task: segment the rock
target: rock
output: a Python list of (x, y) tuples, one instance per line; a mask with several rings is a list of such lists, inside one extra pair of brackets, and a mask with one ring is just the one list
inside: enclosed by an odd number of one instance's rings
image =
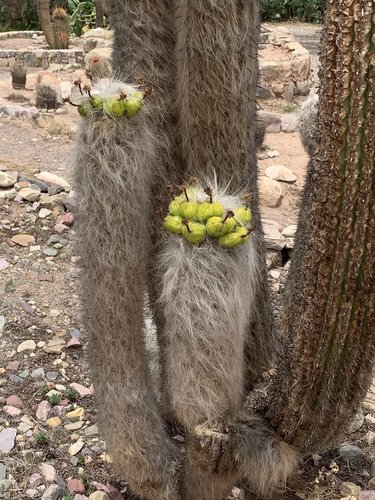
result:
[(40, 191), (43, 193), (47, 193), (48, 189), (48, 186), (44, 183), (38, 180), (33, 177), (28, 177), (22, 176), (20, 179), (27, 182), (29, 184), (26, 187)]
[(25, 492), (26, 496), (29, 498), (36, 498), (41, 493), (37, 490), (39, 489), (32, 488), (28, 488)]
[(72, 479), (68, 481), (68, 489), (70, 493), (84, 493), (85, 489), (85, 487), (82, 482), (78, 479)]
[(375, 478), (371, 478), (368, 483), (368, 485), (367, 485), (369, 489), (374, 490), (375, 488)]
[(58, 194), (59, 194), (64, 191), (64, 187), (59, 185), (53, 185), (55, 186), (50, 186), (48, 189), (48, 195), (50, 196), (54, 196)]
[(358, 500), (375, 500), (375, 491), (373, 490), (363, 490), (365, 491), (361, 491), (358, 496)]
[(23, 118), (27, 120), (30, 120), (38, 116), (39, 112), (39, 111), (36, 107), (30, 106), (32, 107), (27, 107), (12, 105), (6, 105), (4, 106), (0, 105), (0, 114), (1, 112), (9, 116), (15, 116), (13, 117)]
[(31, 378), (36, 379), (40, 378), (44, 378), (45, 376), (45, 372), (43, 368), (41, 366), (40, 368), (34, 369), (31, 373)]
[(357, 413), (348, 427), (347, 431), (349, 434), (357, 432), (362, 426), (364, 422), (364, 417), (362, 409), (360, 409)]
[(21, 409), (12, 406), (8, 406), (6, 404), (3, 408), (3, 411), (8, 415), (12, 417), (16, 417), (21, 415), (22, 413)]
[(25, 415), (21, 418), (21, 422), (17, 428), (18, 431), (23, 434), (34, 427), (34, 422), (26, 415)]
[(10, 489), (12, 483), (11, 482), (9, 479), (4, 479), (0, 481), (0, 492), (7, 491)]
[(31, 202), (39, 201), (41, 196), (41, 192), (37, 190), (29, 188), (24, 188), (20, 190), (18, 194), (24, 199)]
[(23, 341), (17, 348), (17, 352), (19, 353), (29, 351), (33, 351), (36, 349), (36, 345), (34, 341), (35, 340), (30, 339), (30, 340)]
[(76, 390), (82, 399), (83, 398), (92, 395), (92, 393), (91, 389), (84, 386), (80, 384), (76, 383), (71, 383), (70, 386)]
[(286, 238), (294, 238), (297, 229), (297, 225), (293, 224), (295, 225), (290, 225), (286, 227), (282, 230), (282, 235)]
[(66, 344), (67, 348), (78, 347), (80, 347), (82, 345), (79, 339), (75, 338), (71, 338)]
[(294, 94), (294, 83), (292, 82), (290, 82), (284, 86), (284, 88), (283, 95), (286, 101), (290, 102), (293, 100)]
[(101, 491), (97, 491), (89, 495), (89, 500), (111, 500), (107, 493)]
[(348, 445), (343, 445), (339, 447), (338, 451), (341, 458), (346, 461), (349, 466), (361, 464), (364, 460), (365, 456), (364, 457), (364, 452), (358, 447), (353, 445), (347, 444)]
[(44, 401), (40, 402), (37, 409), (36, 414), (37, 419), (45, 422), (47, 420), (48, 416), (52, 409), (52, 408), (51, 404), (47, 401)]
[(53, 428), (60, 426), (62, 423), (61, 419), (57, 416), (55, 417), (49, 418), (46, 422), (47, 425)]
[(20, 365), (20, 361), (16, 360), (9, 362), (7, 366), (6, 365), (6, 370), (11, 371), (17, 371)]
[(80, 440), (78, 441), (69, 447), (69, 454), (72, 456), (74, 456), (79, 453), (82, 449), (84, 445), (84, 442)]
[(52, 482), (54, 481), (56, 476), (56, 472), (53, 466), (47, 463), (44, 463), (40, 465), (39, 469), (46, 482)]
[(7, 453), (12, 450), (15, 444), (15, 439), (17, 434), (17, 430), (9, 427), (4, 429), (0, 432), (0, 452), (3, 453)]
[(76, 197), (72, 196), (70, 196), (66, 198), (65, 197), (64, 204), (66, 208), (69, 212), (74, 212), (77, 208), (78, 205)]
[(375, 423), (375, 417), (371, 416), (373, 415), (367, 414), (364, 418), (365, 423), (368, 425), (374, 425)]
[(280, 153), (276, 150), (267, 150), (267, 157), (270, 158), (274, 158), (280, 156)]
[(35, 244), (35, 240), (34, 236), (27, 234), (20, 233), (12, 237), (11, 240), (15, 243), (21, 246), (26, 247), (30, 246)]
[(88, 497), (84, 495), (78, 494), (76, 494), (73, 499), (74, 500), (88, 500)]
[(375, 432), (371, 431), (368, 431), (365, 436), (365, 439), (368, 444), (371, 445), (374, 443), (375, 439)]
[(54, 248), (47, 247), (47, 248), (43, 250), (43, 254), (47, 256), (51, 256), (54, 257), (58, 254), (58, 250)]
[(6, 473), (6, 466), (2, 463), (0, 463), (0, 480), (1, 480), (5, 479)]
[(66, 416), (69, 419), (74, 419), (82, 417), (84, 414), (84, 409), (81, 407), (77, 407), (77, 408), (67, 413)]
[(278, 182), (265, 176), (261, 176), (258, 183), (260, 195), (260, 203), (268, 207), (274, 208), (279, 206), (281, 202), (283, 195), (282, 188)]
[(23, 403), (19, 396), (15, 395), (10, 395), (6, 400), (6, 405), (11, 406), (18, 408), (22, 408), (23, 407)]
[(24, 383), (24, 379), (20, 377), (19, 376), (14, 374), (10, 374), (9, 377), (10, 380), (16, 384), (22, 384)]
[(13, 188), (9, 188), (7, 189), (0, 189), (0, 200), (13, 200), (17, 195), (17, 191)]
[(37, 473), (33, 473), (29, 478), (28, 482), (31, 488), (36, 488), (42, 484), (44, 483), (43, 477), (39, 474)]
[(76, 421), (65, 425), (64, 428), (70, 431), (81, 429), (84, 424), (84, 422), (82, 421)]
[(55, 381), (58, 377), (58, 372), (53, 372), (49, 371), (46, 373), (46, 377), (48, 381)]
[(264, 234), (266, 246), (267, 249), (277, 250), (281, 250), (285, 245), (285, 238), (275, 226), (267, 224), (264, 224), (263, 227)]
[(41, 500), (61, 500), (62, 497), (64, 493), (64, 490), (60, 486), (55, 484), (51, 484), (44, 492), (41, 498)]
[(69, 333), (72, 338), (77, 338), (77, 339), (82, 337), (82, 333), (77, 329), (73, 328), (71, 329), (70, 329)]
[(69, 212), (67, 212), (62, 214), (57, 217), (56, 224), (62, 224), (66, 226), (70, 226), (73, 224), (74, 220), (74, 218), (73, 213)]
[(340, 493), (345, 496), (346, 495), (353, 496), (357, 497), (362, 488), (354, 483), (352, 482), (343, 482), (340, 489)]
[(46, 208), (41, 208), (38, 214), (38, 217), (42, 219), (44, 219), (53, 213), (52, 212), (52, 211)]
[(54, 228), (53, 228), (56, 233), (61, 234), (69, 229), (68, 226), (67, 226), (63, 224), (55, 224)]
[(309, 82), (310, 81), (297, 81), (295, 85), (295, 95), (298, 95), (305, 96), (309, 95), (311, 86)]
[(297, 179), (296, 175), (288, 168), (282, 165), (275, 165), (267, 168), (264, 173), (268, 177), (275, 180), (280, 181), (291, 183), (295, 182)]
[(263, 111), (261, 110), (257, 112), (257, 121), (265, 125), (266, 127), (266, 132), (273, 133), (279, 133), (281, 129), (281, 118), (279, 114)]
[[(6, 320), (4, 316), (0, 315), (0, 333), (2, 333), (5, 325), (6, 324)], [(9, 363), (7, 366), (7, 370), (9, 365)], [(72, 335), (71, 331), (70, 334)], [(76, 331), (78, 331), (77, 329)]]
[(9, 262), (5, 259), (0, 259), (0, 271), (2, 271), (6, 269), (10, 266)]
[(0, 171), (0, 187), (2, 188), (6, 188), (13, 187), (16, 182), (17, 182), (18, 178), (18, 172), (16, 171)]
[(99, 428), (95, 425), (93, 425), (87, 428), (83, 431), (86, 436), (90, 436), (97, 435), (99, 434), (98, 429)]
[(51, 340), (48, 343), (43, 349), (45, 352), (54, 354), (58, 354), (62, 352), (62, 350), (65, 345), (65, 341), (58, 337), (56, 337)]
[(281, 119), (281, 131), (287, 133), (292, 133), (297, 131), (298, 130), (299, 120), (299, 115), (291, 113), (287, 113), (289, 114), (284, 114)]
[(64, 179), (57, 175), (44, 171), (39, 173), (35, 174), (35, 177), (40, 180), (46, 183), (48, 186), (57, 185), (63, 186), (64, 188), (67, 192), (71, 191), (71, 187), (69, 183)]

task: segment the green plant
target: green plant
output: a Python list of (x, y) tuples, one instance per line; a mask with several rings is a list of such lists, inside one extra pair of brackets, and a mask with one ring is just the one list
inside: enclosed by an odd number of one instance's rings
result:
[(289, 103), (284, 106), (283, 107), (282, 109), (284, 113), (291, 113), (295, 112), (298, 108), (294, 103)]
[(40, 390), (39, 392), (43, 399), (44, 399), (49, 391), (48, 387), (47, 386), (43, 386)]
[(66, 400), (67, 398), (71, 404), (72, 403), (76, 402), (78, 398), (78, 394), (76, 390), (72, 388), (68, 388), (65, 393)]
[(38, 431), (34, 436), (35, 441), (38, 446), (41, 446), (47, 443), (47, 437), (45, 433), (41, 431)]
[(95, 9), (95, 2), (91, 0), (81, 2), (78, 0), (68, 0), (69, 9), (71, 13), (70, 18), (70, 28), (73, 33), (77, 36), (81, 36), (85, 29), (95, 27), (96, 10)]
[(300, 0), (261, 0), (261, 15), (263, 21), (281, 21), (289, 19), (298, 19), (303, 21), (316, 23), (317, 22), (321, 22), (325, 11), (325, 0), (304, 0), (303, 2)]
[(61, 395), (56, 393), (55, 393), (48, 397), (48, 400), (52, 406), (56, 406), (60, 403), (61, 399)]

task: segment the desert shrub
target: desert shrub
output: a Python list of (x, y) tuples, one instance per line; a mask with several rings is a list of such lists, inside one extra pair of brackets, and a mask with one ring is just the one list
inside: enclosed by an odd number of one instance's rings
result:
[(314, 23), (321, 22), (324, 14), (326, 2), (325, 0), (261, 0), (261, 15), (263, 21), (281, 21), (289, 19), (296, 19), (308, 22), (312, 22)]

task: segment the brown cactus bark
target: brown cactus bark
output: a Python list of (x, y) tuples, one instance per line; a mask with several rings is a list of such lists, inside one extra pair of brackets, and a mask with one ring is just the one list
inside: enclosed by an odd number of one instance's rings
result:
[(283, 354), (268, 415), (273, 425), (284, 438), (303, 452), (310, 452), (325, 449), (338, 439), (358, 407), (371, 381), (375, 340), (375, 145), (375, 2), (366, 0), (329, 1), (321, 55), (321, 79), (319, 113), (320, 144), (309, 170), (292, 266), (285, 292), (286, 297), (284, 315), (288, 338), (287, 346)]
[(54, 39), (51, 21), (50, 15), (50, 11), (49, 0), (37, 0), (37, 7), (39, 20), (44, 34), (47, 42), (50, 48), (54, 48)]

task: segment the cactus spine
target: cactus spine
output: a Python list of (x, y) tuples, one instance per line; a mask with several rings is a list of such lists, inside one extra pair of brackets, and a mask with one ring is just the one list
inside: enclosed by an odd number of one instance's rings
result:
[(69, 17), (65, 9), (61, 7), (57, 7), (53, 10), (52, 19), (52, 26), (54, 41), (54, 48), (59, 49), (69, 49)]

